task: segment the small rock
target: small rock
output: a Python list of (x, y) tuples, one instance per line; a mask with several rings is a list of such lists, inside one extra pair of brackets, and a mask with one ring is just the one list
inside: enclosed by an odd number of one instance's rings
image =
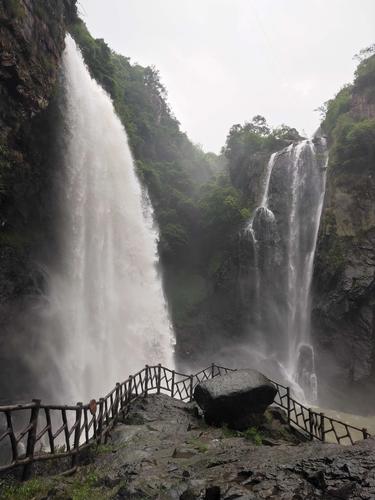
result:
[(192, 449), (188, 448), (175, 448), (173, 453), (172, 456), (174, 458), (190, 458), (198, 453)]
[(212, 486), (207, 488), (206, 488), (204, 500), (220, 500), (221, 495), (221, 491), (219, 486)]
[(337, 498), (343, 500), (348, 500), (354, 498), (354, 494), (355, 494), (357, 489), (357, 485), (354, 483), (349, 483), (337, 489), (330, 488), (332, 489), (327, 489), (327, 495), (329, 495), (334, 498)]
[(239, 471), (237, 475), (237, 479), (241, 481), (245, 480), (249, 478), (254, 474), (252, 470), (241, 470), (243, 471)]
[(173, 464), (169, 465), (167, 468), (168, 472), (173, 472), (177, 471), (179, 467), (177, 465)]
[(196, 500), (198, 497), (196, 495), (192, 490), (188, 489), (179, 496), (180, 500)]
[(104, 484), (107, 488), (112, 488), (116, 486), (120, 483), (121, 479), (117, 477), (105, 476), (103, 480)]

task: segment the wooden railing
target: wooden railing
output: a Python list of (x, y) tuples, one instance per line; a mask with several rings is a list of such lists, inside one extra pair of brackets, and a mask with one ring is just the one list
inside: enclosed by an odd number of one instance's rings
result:
[(309, 408), (292, 398), (290, 394), (290, 388), (275, 382), (273, 382), (277, 389), (277, 393), (275, 398), (274, 403), (286, 410), (289, 424), (296, 427), (301, 430), (312, 439), (316, 439), (324, 442), (327, 441), (342, 444), (354, 444), (357, 440), (366, 439), (370, 436), (366, 428), (359, 428), (326, 415), (322, 412), (317, 412)]
[[(92, 399), (88, 404), (78, 403), (72, 406), (64, 405), (43, 405), (40, 400), (34, 400), (30, 403), (10, 406), (0, 406), (0, 472), (23, 466), (22, 478), (26, 479), (30, 476), (32, 464), (39, 461), (70, 457), (69, 471), (76, 469), (78, 453), (95, 443), (106, 443), (111, 430), (128, 412), (132, 401), (151, 393), (166, 394), (173, 398), (184, 401), (192, 401), (195, 386), (203, 381), (235, 370), (212, 364), (211, 366), (193, 375), (182, 374), (159, 365), (146, 367), (122, 383), (117, 383), (114, 389), (98, 401)], [(332, 437), (334, 442), (352, 444), (360, 438), (366, 439), (369, 435), (366, 429), (360, 429), (332, 418), (321, 413), (317, 413), (298, 402), (291, 397), (289, 388), (274, 382), (277, 389), (275, 404), (286, 410), (289, 424), (303, 431), (310, 438), (325, 441)]]

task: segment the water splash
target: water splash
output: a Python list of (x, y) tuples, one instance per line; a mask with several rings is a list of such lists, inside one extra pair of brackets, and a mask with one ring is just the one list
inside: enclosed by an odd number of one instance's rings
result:
[(65, 174), (63, 194), (63, 261), (51, 276), (49, 297), (50, 301), (50, 313), (57, 325), (58, 342), (51, 339), (50, 355), (54, 357), (64, 392), (59, 399), (72, 400), (85, 400), (107, 393), (117, 381), (122, 381), (148, 363), (163, 363), (168, 366), (173, 366), (172, 332), (160, 280), (157, 273), (157, 232), (154, 227), (150, 205), (143, 193), (136, 175), (125, 131), (115, 112), (110, 98), (91, 77), (73, 40), (68, 35), (63, 61), (65, 100), (64, 106), (65, 138)]

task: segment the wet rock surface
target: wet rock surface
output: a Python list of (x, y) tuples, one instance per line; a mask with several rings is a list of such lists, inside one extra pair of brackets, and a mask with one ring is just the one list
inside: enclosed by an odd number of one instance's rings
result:
[[(321, 391), (320, 400), (325, 404), (324, 398), (347, 412), (358, 411), (373, 413), (375, 409), (375, 400), (366, 396), (373, 389), (375, 381), (375, 193), (374, 158), (366, 154), (366, 146), (359, 141), (356, 150), (346, 162), (340, 156), (340, 161), (335, 160), (335, 149), (334, 142), (331, 137), (332, 147), (327, 172), (327, 180), (325, 198), (319, 234), (313, 283), (313, 306), (312, 323), (316, 353), (318, 377), (329, 382), (329, 387)], [(355, 81), (353, 87), (347, 116), (357, 121), (374, 119), (375, 115), (375, 101), (373, 97), (373, 83), (368, 82), (368, 88)], [(341, 142), (341, 149), (346, 142)]]
[[(113, 430), (110, 441), (92, 453), (91, 462), (81, 466), (75, 475), (65, 478), (45, 478), (44, 488), (32, 498), (84, 498), (192, 500), (197, 499), (207, 500), (262, 499), (371, 499), (375, 498), (375, 440), (369, 439), (351, 447), (313, 442), (300, 442), (274, 419), (269, 422), (268, 429), (258, 430), (266, 443), (268, 436), (279, 437), (274, 446), (256, 445), (242, 433), (229, 433), (227, 429), (210, 427), (194, 415), (194, 404), (185, 404), (161, 395), (148, 397), (135, 403), (126, 420)], [(84, 491), (86, 496), (77, 497), (78, 491)]]
[(277, 392), (274, 384), (261, 373), (255, 370), (248, 369), (246, 370), (240, 370), (226, 374), (226, 375), (202, 382), (196, 386), (194, 393), (194, 398), (204, 412), (206, 422), (216, 424), (227, 423), (231, 428), (243, 430), (252, 425), (253, 422), (257, 422), (268, 406), (272, 403)]
[(33, 312), (44, 306), (44, 292), (46, 284), (45, 267), (50, 255), (54, 255), (57, 238), (55, 234), (56, 219), (55, 208), (59, 193), (54, 181), (61, 155), (60, 148), (55, 148), (58, 114), (56, 105), (61, 58), (65, 45), (64, 41), (67, 28), (76, 17), (76, 0), (3, 0), (0, 4), (0, 173), (1, 183), (0, 210), (0, 322), (2, 326), (0, 334), (0, 390), (2, 399), (9, 401), (30, 399), (38, 391), (35, 377), (20, 353), (28, 350), (38, 340), (38, 334), (31, 331), (31, 325), (39, 326)]

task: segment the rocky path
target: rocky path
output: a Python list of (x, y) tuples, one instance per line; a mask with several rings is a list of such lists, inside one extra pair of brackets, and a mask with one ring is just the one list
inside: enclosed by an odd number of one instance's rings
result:
[(33, 496), (17, 496), (19, 492), (15, 488), (13, 497), (7, 494), (4, 498), (66, 499), (138, 499), (185, 500), (202, 499), (206, 500), (294, 499), (375, 499), (375, 441), (371, 439), (351, 447), (308, 442), (300, 443), (276, 420), (270, 422), (271, 432), (262, 435), (264, 445), (256, 445), (253, 441), (259, 441), (259, 436), (251, 433), (236, 435), (227, 429), (208, 427), (197, 415), (193, 404), (188, 405), (161, 395), (148, 397), (135, 403), (125, 423), (119, 425), (114, 429), (109, 444), (101, 446), (86, 459), (75, 475), (67, 478), (43, 478)]

